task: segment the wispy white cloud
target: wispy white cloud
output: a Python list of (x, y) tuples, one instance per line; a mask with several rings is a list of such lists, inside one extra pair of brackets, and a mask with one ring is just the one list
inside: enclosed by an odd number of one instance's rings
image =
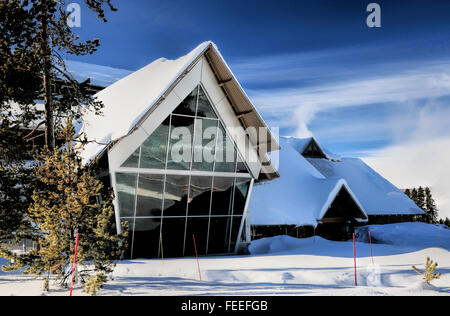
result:
[(414, 128), (403, 131), (403, 140), (397, 142), (392, 145), (382, 149), (368, 152), (370, 156), (363, 159), (372, 166), (399, 187), (404, 188), (416, 186), (430, 186), (435, 194), (442, 217), (446, 216), (450, 218), (450, 108), (445, 104), (441, 104), (437, 102), (431, 102), (417, 113), (418, 119)]
[(427, 68), (413, 70), (415, 71), (407, 70), (400, 74), (370, 79), (365, 79), (362, 72), (359, 78), (346, 82), (305, 88), (300, 87), (296, 88), (258, 91), (252, 91), (253, 100), (262, 110), (275, 108), (281, 111), (291, 111), (304, 106), (310, 107), (315, 104), (317, 111), (323, 111), (338, 107), (358, 106), (391, 102), (406, 102), (411, 100), (427, 98), (435, 98), (450, 95), (450, 64), (444, 64), (439, 70)]

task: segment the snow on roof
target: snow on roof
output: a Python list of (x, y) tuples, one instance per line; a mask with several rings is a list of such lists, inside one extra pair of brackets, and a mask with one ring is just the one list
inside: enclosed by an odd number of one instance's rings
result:
[(87, 162), (93, 159), (113, 141), (127, 135), (135, 126), (139, 121), (164, 94), (182, 74), (212, 43), (210, 42), (204, 42), (188, 54), (175, 60), (169, 60), (161, 58), (118, 81), (96, 94), (95, 96), (105, 104), (102, 116), (98, 116), (92, 113), (84, 117), (84, 130), (89, 140), (95, 140), (96, 143), (92, 142), (87, 145), (82, 154), (84, 162)]
[(317, 226), (317, 221), (323, 217), (342, 187), (345, 187), (364, 213), (364, 209), (347, 184), (345, 180), (341, 179), (328, 179), (319, 172), (302, 156), (292, 147), (289, 139), (280, 138), (281, 149), (279, 155), (280, 166), (279, 169), (280, 178), (267, 182), (260, 183), (255, 185), (252, 192), (250, 204), (250, 219), (251, 225), (296, 225), (300, 226), (305, 225)]
[(78, 81), (82, 82), (89, 78), (91, 80), (91, 84), (100, 86), (104, 87), (108, 86), (132, 73), (132, 71), (122, 69), (99, 65), (70, 60), (66, 60), (66, 65), (70, 72), (74, 77)]
[(328, 179), (345, 179), (363, 206), (368, 215), (402, 215), (423, 214), (422, 210), (400, 190), (367, 165), (361, 159), (355, 158), (342, 158), (340, 162), (335, 162), (324, 159), (308, 158), (307, 160)]

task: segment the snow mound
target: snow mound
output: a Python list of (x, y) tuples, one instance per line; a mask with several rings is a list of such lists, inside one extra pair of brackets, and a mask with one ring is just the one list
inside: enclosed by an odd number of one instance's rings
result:
[(434, 225), (418, 222), (413, 223), (402, 223), (382, 225), (373, 225), (361, 227), (357, 229), (357, 240), (361, 242), (368, 242), (368, 232), (370, 231), (373, 243), (386, 244), (400, 246), (405, 246), (420, 249), (432, 247), (438, 247), (450, 250), (450, 230), (438, 225)]
[(282, 236), (278, 236), (256, 240), (251, 243), (249, 247), (249, 251), (251, 255), (278, 254), (302, 254), (306, 253), (310, 254), (330, 256), (341, 256), (348, 257), (352, 256), (352, 246), (347, 242), (340, 242), (330, 241), (320, 237), (302, 238), (296, 238), (284, 235)]

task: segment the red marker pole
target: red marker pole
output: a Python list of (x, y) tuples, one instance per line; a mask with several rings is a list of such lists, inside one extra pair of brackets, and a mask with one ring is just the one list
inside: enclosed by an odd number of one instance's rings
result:
[(357, 286), (357, 275), (356, 258), (356, 250), (355, 237), (355, 233), (353, 233), (353, 244), (354, 260), (354, 266), (355, 282), (355, 286)]
[(74, 259), (72, 275), (71, 285), (70, 292), (70, 296), (72, 296), (73, 286), (75, 275), (76, 266), (77, 254), (79, 239), (79, 235), (77, 232), (76, 237), (76, 241), (75, 250)]
[(199, 262), (197, 251), (195, 238), (194, 234), (192, 235), (193, 239), (194, 246), (196, 257), (198, 268), (199, 275), (200, 279), (200, 281), (202, 281), (201, 272)]
[(371, 235), (369, 230), (368, 233), (370, 245), (371, 255), (373, 265), (374, 263), (373, 252), (371, 240)]

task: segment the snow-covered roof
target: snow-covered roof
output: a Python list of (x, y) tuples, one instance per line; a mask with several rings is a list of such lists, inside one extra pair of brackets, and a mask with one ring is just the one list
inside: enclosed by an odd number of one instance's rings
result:
[(255, 185), (253, 189), (250, 205), (250, 219), (251, 225), (310, 225), (315, 227), (325, 214), (342, 187), (346, 188), (355, 202), (366, 215), (400, 215), (423, 214), (422, 210), (400, 190), (368, 166), (361, 159), (351, 158), (328, 159), (322, 158), (305, 158), (301, 154), (313, 138), (300, 139), (291, 137), (284, 137), (280, 139), (281, 149), (279, 153), (279, 170), (280, 178), (272, 181)]
[(356, 195), (363, 206), (368, 215), (400, 215), (423, 214), (422, 210), (400, 190), (358, 158), (342, 158), (340, 162), (335, 162), (324, 159), (308, 158), (307, 160), (328, 179), (345, 179), (350, 187)]
[(269, 151), (278, 149), (278, 144), (259, 115), (226, 63), (214, 43), (209, 41), (201, 44), (186, 55), (175, 60), (160, 59), (116, 82), (95, 95), (100, 100), (104, 103), (103, 117), (90, 114), (84, 117), (84, 130), (89, 140), (95, 140), (86, 146), (82, 155), (85, 162), (89, 162), (105, 150), (109, 144), (131, 133), (154, 107), (166, 96), (184, 73), (188, 71), (202, 55), (207, 58), (219, 80), (223, 80), (220, 76), (226, 77), (226, 83), (221, 88), (226, 90), (226, 94), (230, 99), (236, 113), (246, 112), (240, 119), (244, 126), (264, 127), (269, 135), (269, 141), (275, 146), (267, 147)]
[(280, 178), (255, 185), (252, 192), (250, 204), (250, 219), (251, 225), (296, 225), (300, 226), (305, 225), (317, 226), (318, 220), (322, 219), (341, 189), (345, 187), (359, 207), (364, 213), (364, 209), (353, 192), (344, 179), (327, 179), (302, 156), (298, 152), (291, 144), (291, 139), (281, 138), (280, 141), (281, 148), (279, 152), (279, 170)]
[(112, 141), (117, 140), (131, 132), (139, 121), (166, 92), (192, 63), (202, 54), (209, 45), (209, 42), (204, 42), (188, 54), (175, 60), (169, 60), (161, 58), (109, 86), (95, 95), (105, 105), (102, 116), (98, 116), (92, 113), (84, 117), (84, 131), (90, 140), (95, 140), (97, 143), (90, 143), (85, 147), (82, 158), (86, 161), (92, 160), (109, 145)]

